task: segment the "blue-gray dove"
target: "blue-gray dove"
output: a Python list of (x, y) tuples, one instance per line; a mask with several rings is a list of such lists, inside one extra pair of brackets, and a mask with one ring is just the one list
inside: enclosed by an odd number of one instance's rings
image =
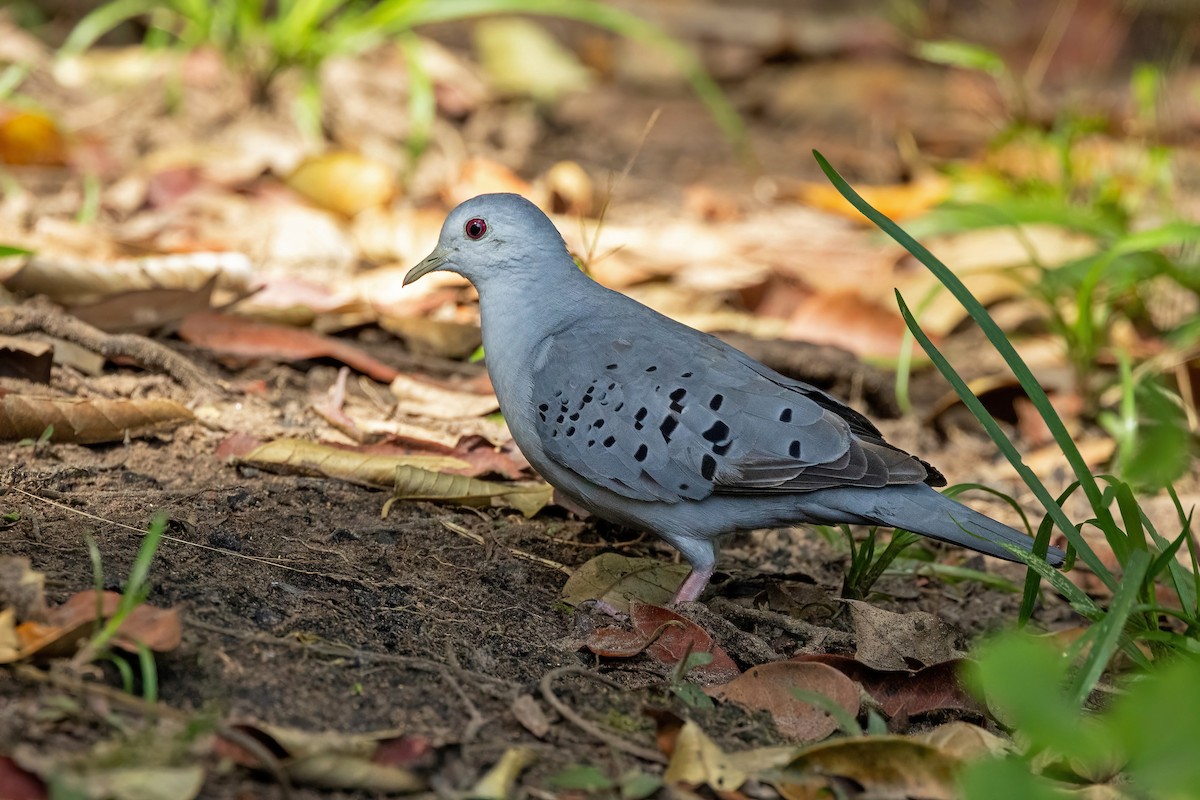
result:
[[(553, 223), (532, 203), (514, 194), (487, 194), (465, 201), (448, 215), (435, 250), (405, 275), (405, 285), (434, 270), (452, 271), (468, 279), (478, 290), (487, 367), (502, 411), (516, 443), (537, 471), (574, 502), (602, 518), (654, 532), (677, 548), (693, 568), (673, 599), (675, 603), (697, 600), (713, 574), (720, 537), (731, 532), (797, 524), (858, 523), (903, 529), (1007, 560), (1016, 560), (999, 542), (1030, 550), (1033, 539), (938, 493), (945, 480), (935, 467), (889, 444), (867, 418), (821, 390), (778, 373), (714, 337), (686, 326), (594, 281), (577, 267)], [(1057, 567), (1064, 552), (1052, 547), (1046, 559)]]

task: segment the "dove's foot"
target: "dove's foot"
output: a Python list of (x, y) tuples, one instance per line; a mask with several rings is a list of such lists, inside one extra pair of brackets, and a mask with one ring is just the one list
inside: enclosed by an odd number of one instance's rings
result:
[(697, 601), (712, 577), (715, 568), (711, 567), (704, 569), (693, 569), (678, 589), (671, 602), (672, 606), (684, 603)]

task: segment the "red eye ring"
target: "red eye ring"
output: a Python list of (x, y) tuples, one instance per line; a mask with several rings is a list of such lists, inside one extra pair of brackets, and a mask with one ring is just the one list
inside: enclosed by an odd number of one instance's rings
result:
[(464, 233), (469, 239), (476, 240), (480, 239), (487, 233), (488, 227), (486, 221), (481, 218), (472, 218), (465, 223), (464, 228)]

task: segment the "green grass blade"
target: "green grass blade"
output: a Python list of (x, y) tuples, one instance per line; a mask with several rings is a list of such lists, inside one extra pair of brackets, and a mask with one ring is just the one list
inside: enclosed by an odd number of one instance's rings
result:
[(1077, 705), (1082, 706), (1094, 688), (1120, 643), (1121, 635), (1133, 612), (1136, 600), (1150, 563), (1149, 551), (1140, 549), (1132, 552), (1125, 564), (1122, 580), (1111, 601), (1106, 616), (1096, 626), (1095, 640), (1083, 664), (1076, 675), (1072, 689), (1073, 697)]
[(1080, 556), (1106, 584), (1115, 589), (1116, 580), (1100, 559), (1088, 545), (1040, 480), (1024, 463), (1016, 448), (978, 398), (974, 395), (961, 377), (916, 323), (906, 303), (897, 290), (896, 295), (902, 317), (917, 340), (966, 406), (979, 421), (1022, 479), (1038, 498), (1046, 510), (1076, 549), (1080, 552)]
[[(1065, 455), (1101, 522), (1100, 529), (1110, 541), (1123, 536), (1108, 510), (1101, 503), (1101, 491), (1071, 436), (1035, 377), (987, 311), (954, 273), (892, 221), (863, 200), (820, 154), (814, 151), (814, 155), (825, 174), (841, 194), (857, 209), (926, 266), (959, 301), (1007, 363)], [(906, 323), (940, 371), (950, 380), (962, 400), (972, 411), (1076, 549), (1080, 556), (1110, 588), (1115, 588), (1115, 578), (1086, 543), (1038, 478), (1022, 461), (1020, 455), (996, 423), (920, 329), (897, 291)]]
[(60, 56), (76, 56), (87, 50), (101, 37), (125, 21), (147, 13), (160, 6), (159, 0), (113, 0), (98, 7), (84, 16), (72, 30), (58, 52)]

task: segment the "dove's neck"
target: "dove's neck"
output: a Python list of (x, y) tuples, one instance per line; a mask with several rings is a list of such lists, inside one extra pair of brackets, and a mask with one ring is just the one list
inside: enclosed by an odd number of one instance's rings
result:
[(511, 280), (495, 281), (479, 288), (481, 320), (485, 358), (492, 384), (506, 418), (526, 410), (531, 416), (532, 377), (542, 366), (552, 335), (570, 326), (587, 313), (589, 294), (606, 290), (572, 266), (557, 273), (551, 282), (533, 275), (511, 276)]

